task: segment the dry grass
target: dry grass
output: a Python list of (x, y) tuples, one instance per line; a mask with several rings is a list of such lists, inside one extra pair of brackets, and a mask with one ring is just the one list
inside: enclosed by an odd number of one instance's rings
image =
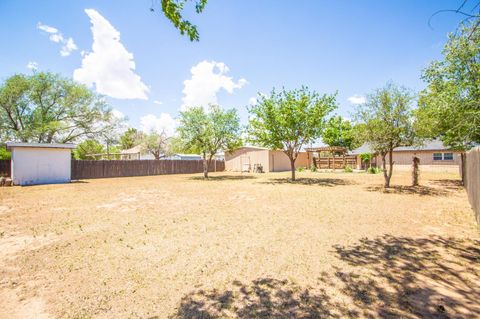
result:
[(381, 188), (382, 175), (301, 172), (296, 183), (286, 181), (288, 173), (245, 175), (222, 173), (204, 181), (193, 175), (180, 175), (94, 180), (69, 184), (0, 189), (0, 308), (5, 318), (308, 318), (334, 317), (472, 318), (480, 314), (480, 235), (463, 190), (454, 174), (424, 173), (419, 189), (408, 187), (409, 173), (395, 173), (392, 182), (396, 187), (386, 191)]

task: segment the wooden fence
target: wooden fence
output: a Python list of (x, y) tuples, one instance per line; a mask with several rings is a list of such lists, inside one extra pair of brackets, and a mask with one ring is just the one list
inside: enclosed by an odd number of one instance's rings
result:
[(347, 166), (349, 166), (353, 168), (356, 168), (356, 156), (347, 156), (343, 157), (322, 157), (314, 158), (314, 162), (315, 166), (319, 169), (343, 169)]
[[(203, 160), (72, 160), (71, 171), (71, 178), (74, 180), (82, 179), (101, 178), (141, 176), (172, 174), (187, 174), (203, 172)], [(215, 171), (225, 171), (225, 161), (212, 161), (209, 170), (210, 172)]]
[(0, 176), (11, 177), (11, 161), (9, 160), (0, 160)]
[(469, 201), (475, 214), (476, 219), (479, 224), (480, 222), (480, 147), (477, 147), (466, 153), (465, 159), (464, 174), (463, 178), (465, 187), (468, 195)]

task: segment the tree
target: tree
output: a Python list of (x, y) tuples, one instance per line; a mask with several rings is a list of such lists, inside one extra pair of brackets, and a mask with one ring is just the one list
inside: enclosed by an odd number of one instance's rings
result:
[(291, 178), (295, 181), (295, 162), (299, 152), (304, 145), (313, 142), (321, 136), (325, 126), (325, 118), (330, 112), (336, 108), (336, 94), (332, 95), (323, 94), (321, 97), (317, 92), (311, 91), (306, 87), (295, 90), (283, 90), (277, 93), (274, 88), (269, 95), (259, 94), (256, 105), (251, 106), (248, 110), (251, 116), (249, 123), (249, 133), (251, 141), (255, 144), (274, 149), (283, 150), (290, 160), (291, 166)]
[(0, 160), (10, 160), (11, 158), (11, 152), (7, 150), (5, 145), (0, 145)]
[(163, 157), (170, 155), (171, 153), (169, 145), (169, 139), (164, 132), (160, 133), (152, 132), (153, 133), (143, 135), (140, 143), (142, 150), (147, 152), (153, 155), (156, 160), (158, 160)]
[(422, 77), (427, 84), (427, 88), (420, 93), (419, 106), (416, 112), (416, 122), (415, 126), (417, 134), (424, 137), (433, 138), (439, 137), (445, 145), (453, 149), (462, 150), (467, 150), (476, 144), (480, 143), (480, 28), (477, 23), (470, 23), (461, 27), (458, 33), (450, 35), (448, 41), (443, 50), (443, 60), (432, 62), (423, 72)]
[[(368, 142), (373, 150), (381, 156), (382, 160), (383, 173), (385, 181), (384, 185), (386, 188), (390, 187), (390, 182), (393, 170), (393, 151), (396, 147), (413, 145), (414, 139), (411, 106), (414, 96), (406, 89), (390, 83), (383, 88), (377, 89), (367, 97), (367, 102), (359, 108), (356, 116), (361, 123), (363, 128), (361, 133), (363, 141)], [(386, 158), (387, 154), (389, 161), (389, 167), (388, 172), (386, 166)]]
[(138, 143), (141, 138), (141, 134), (134, 128), (128, 128), (120, 137), (120, 148), (124, 150), (129, 149), (133, 147)]
[(75, 159), (80, 160), (90, 160), (99, 158), (102, 156), (93, 156), (91, 155), (98, 154), (96, 155), (105, 153), (104, 152), (104, 146), (100, 143), (98, 141), (91, 139), (89, 139), (84, 141), (77, 145), (77, 146), (73, 153)]
[(84, 138), (94, 138), (104, 133), (112, 130), (118, 125), (118, 121), (113, 115), (104, 98), (93, 93), (84, 86), (57, 74), (40, 72), (29, 76), (19, 74), (11, 76), (0, 87), (0, 125), (2, 129), (0, 133), (2, 140), (10, 139), (25, 142), (49, 143), (56, 142), (63, 143), (72, 142)]
[[(203, 12), (208, 0), (161, 0), (161, 7), (162, 11), (166, 18), (172, 22), (175, 27), (180, 31), (181, 35), (187, 34), (191, 41), (199, 41), (199, 34), (196, 26), (189, 21), (183, 18), (182, 12), (185, 6), (185, 4), (191, 1), (195, 3), (195, 12), (199, 14), (199, 13)], [(150, 11), (154, 12), (155, 10), (153, 0), (151, 5)]]
[(341, 116), (337, 116), (329, 119), (327, 123), (324, 131), (322, 137), (323, 142), (330, 146), (334, 146), (343, 147), (349, 150), (353, 149), (358, 146), (355, 142), (355, 138), (354, 131), (352, 124), (348, 120), (344, 120)]
[(220, 106), (214, 105), (210, 105), (207, 112), (203, 107), (190, 107), (185, 111), (180, 113), (179, 127), (177, 128), (178, 136), (182, 150), (188, 152), (202, 154), (203, 160), (203, 164), (204, 178), (208, 178), (208, 169), (214, 156), (220, 151), (230, 152), (241, 146), (242, 142), (240, 136), (241, 131), (238, 114), (235, 109), (223, 110)]

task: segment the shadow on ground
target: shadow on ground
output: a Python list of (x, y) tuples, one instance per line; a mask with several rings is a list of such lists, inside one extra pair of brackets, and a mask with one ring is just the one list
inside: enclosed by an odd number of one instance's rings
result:
[(439, 188), (427, 186), (412, 186), (398, 185), (394, 185), (389, 188), (385, 188), (381, 185), (372, 186), (366, 187), (366, 191), (377, 192), (381, 192), (387, 194), (402, 194), (409, 195), (432, 196), (446, 196), (450, 194), (450, 192), (442, 188)]
[(461, 180), (449, 179), (441, 179), (437, 180), (432, 180), (431, 183), (445, 188), (446, 189), (454, 191), (460, 190), (464, 188)]
[(210, 176), (206, 179), (202, 176), (198, 176), (188, 178), (191, 180), (219, 181), (238, 180), (256, 179), (257, 177), (250, 175), (220, 175), (218, 176)]
[(475, 318), (480, 312), (480, 241), (439, 237), (418, 238), (383, 236), (372, 239), (363, 239), (353, 246), (335, 246), (332, 253), (345, 263), (345, 267), (335, 267), (333, 272), (319, 274), (318, 278), (311, 278), (309, 286), (302, 286), (291, 281), (271, 278), (260, 278), (249, 283), (233, 282), (225, 290), (195, 290), (183, 297), (171, 319), (216, 318), (384, 318)]
[(356, 184), (352, 181), (343, 179), (331, 178), (297, 178), (294, 182), (289, 178), (277, 178), (273, 179), (268, 179), (270, 180), (259, 182), (265, 184), (273, 184), (271, 185), (280, 184), (290, 184), (311, 185), (324, 186), (329, 187), (345, 185), (351, 185)]

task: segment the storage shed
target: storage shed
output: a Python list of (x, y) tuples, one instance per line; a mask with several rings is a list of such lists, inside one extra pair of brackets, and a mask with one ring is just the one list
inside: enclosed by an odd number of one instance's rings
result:
[[(229, 171), (246, 172), (254, 172), (256, 167), (261, 166), (264, 172), (275, 172), (288, 171), (291, 169), (290, 165), (290, 161), (287, 155), (282, 150), (271, 150), (267, 148), (251, 146), (248, 146), (237, 149), (231, 153), (225, 153), (225, 170)], [(300, 152), (295, 163), (295, 167), (308, 167), (308, 161), (306, 152)]]
[(54, 144), (32, 143), (22, 143), (8, 142), (6, 148), (12, 152), (11, 162), (12, 160), (11, 173), (14, 185), (32, 185), (39, 184), (62, 183), (70, 182), (71, 178), (71, 150), (75, 148), (75, 144)]

